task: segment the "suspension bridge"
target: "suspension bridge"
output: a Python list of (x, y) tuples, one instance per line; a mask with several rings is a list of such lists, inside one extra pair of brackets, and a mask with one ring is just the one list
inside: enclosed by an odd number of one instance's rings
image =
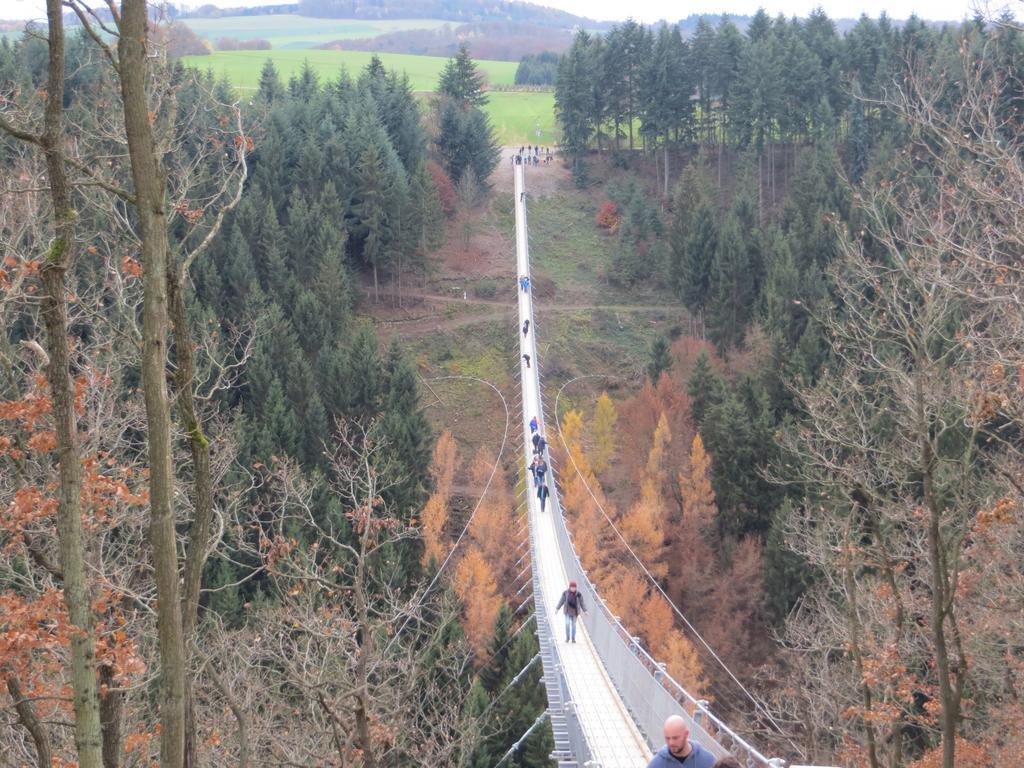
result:
[[(691, 695), (665, 672), (664, 667), (649, 655), (609, 609), (579, 561), (561, 507), (553, 464), (550, 460), (549, 500), (542, 513), (532, 480), (527, 478), (526, 487), (534, 608), (548, 707), (544, 716), (550, 720), (555, 744), (552, 756), (560, 768), (643, 768), (663, 743), (662, 726), (669, 715), (681, 715), (690, 727), (690, 738), (719, 757), (731, 753), (749, 768), (785, 768), (785, 760), (764, 756), (710, 711), (708, 703)], [(541, 434), (547, 436), (542, 381), (543, 365), (538, 353), (532, 285), (527, 291), (517, 287), (519, 327), (529, 320), (529, 333), (520, 333), (520, 353), (524, 468), (534, 453), (529, 422), (536, 416)], [(525, 165), (514, 164), (515, 239), (518, 277), (530, 277)], [(588, 609), (578, 622), (576, 643), (565, 643), (555, 605), (571, 579), (577, 582)]]

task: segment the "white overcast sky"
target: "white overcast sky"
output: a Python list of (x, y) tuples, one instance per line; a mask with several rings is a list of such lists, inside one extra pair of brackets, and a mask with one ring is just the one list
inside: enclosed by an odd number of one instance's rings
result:
[[(864, 13), (876, 18), (883, 10), (892, 18), (902, 19), (913, 13), (930, 20), (958, 20), (973, 15), (974, 10), (983, 0), (819, 0), (728, 0), (629, 0), (533, 0), (539, 4), (562, 9), (579, 15), (602, 20), (621, 20), (628, 14), (641, 21), (652, 22), (661, 19), (674, 21), (693, 13), (719, 14), (724, 12), (735, 14), (751, 14), (761, 5), (773, 16), (781, 12), (788, 16), (794, 15), (803, 16), (819, 3), (832, 18), (855, 18)], [(0, 19), (38, 18), (44, 16), (45, 0), (0, 0)], [(213, 0), (213, 4), (232, 7), (247, 5), (277, 4), (280, 0)], [(1018, 17), (1024, 16), (1024, 1), (1010, 0), (1010, 7), (1016, 10)], [(203, 0), (195, 0), (186, 4), (196, 6), (203, 4)], [(994, 0), (1001, 6), (1007, 0)]]

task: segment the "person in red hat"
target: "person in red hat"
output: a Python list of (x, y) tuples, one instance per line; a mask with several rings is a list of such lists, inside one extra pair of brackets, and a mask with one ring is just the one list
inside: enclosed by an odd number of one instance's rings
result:
[(580, 613), (586, 613), (582, 595), (578, 592), (577, 581), (569, 581), (568, 589), (564, 591), (555, 609), (556, 611), (564, 605), (566, 642), (575, 643), (576, 619)]

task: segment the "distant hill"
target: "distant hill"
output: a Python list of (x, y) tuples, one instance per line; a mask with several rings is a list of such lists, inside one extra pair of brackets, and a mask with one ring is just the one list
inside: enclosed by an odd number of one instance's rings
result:
[(523, 55), (547, 52), (563, 53), (572, 43), (572, 33), (570, 29), (524, 22), (506, 21), (502, 22), (483, 22), (453, 26), (449, 25), (434, 29), (422, 29), (398, 31), (368, 38), (336, 40), (318, 47), (329, 49), (354, 50), (438, 56), (450, 56), (455, 54), (461, 44), (467, 44), (474, 58), (511, 61), (519, 61)]
[(296, 14), (309, 17), (377, 20), (400, 19), (439, 19), (462, 23), (475, 23), (493, 21), (529, 22), (541, 26), (571, 28), (578, 25), (593, 29), (609, 25), (559, 10), (525, 2), (513, 2), (509, 0), (299, 0), (299, 3), (268, 6), (227, 8), (205, 5), (180, 14), (185, 18), (216, 18), (226, 16), (247, 16), (277, 14)]
[(575, 26), (600, 27), (599, 23), (564, 11), (524, 2), (512, 2), (508, 0), (300, 0), (298, 12), (303, 15), (330, 18), (392, 19), (430, 18), (450, 20), (465, 23), (492, 21), (513, 21), (528, 22), (542, 26), (552, 26), (568, 28)]

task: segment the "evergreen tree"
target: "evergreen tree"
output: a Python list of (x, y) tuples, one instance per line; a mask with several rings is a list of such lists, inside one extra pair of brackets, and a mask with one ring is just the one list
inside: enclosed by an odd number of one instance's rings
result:
[(285, 90), (272, 59), (268, 58), (264, 64), (261, 70), (257, 92), (260, 99), (265, 104), (270, 105), (282, 98)]
[(505, 683), (507, 675), (507, 662), (511, 649), (511, 627), (512, 619), (511, 612), (507, 604), (503, 602), (499, 609), (494, 628), (494, 633), (488, 647), (486, 660), (480, 670), (479, 675), (480, 683), (484, 690), (492, 697), (498, 695)]
[(420, 406), (417, 376), (410, 363), (395, 342), (388, 350), (383, 369), (383, 415), (380, 425), (380, 434), (387, 444), (386, 455), (395, 472), (395, 483), (386, 495), (400, 514), (415, 515), (426, 500), (432, 442), (431, 427)]
[(346, 417), (367, 422), (379, 413), (383, 388), (383, 374), (376, 337), (371, 328), (362, 324), (357, 330), (348, 354), (344, 359), (344, 379), (348, 384), (345, 393), (344, 409)]
[(589, 51), (592, 42), (589, 34), (582, 29), (576, 33), (569, 51), (560, 59), (555, 90), (555, 109), (563, 132), (562, 145), (571, 157), (573, 177), (577, 186), (582, 187), (586, 182), (585, 156), (590, 138), (594, 131), (594, 88), (591, 81), (592, 74), (590, 70), (592, 61)]
[(714, 261), (712, 265), (708, 324), (710, 337), (722, 349), (737, 345), (741, 342), (751, 311), (755, 295), (754, 277), (749, 259), (749, 253), (741, 232), (739, 222), (731, 213), (726, 219), (719, 234)]
[(461, 44), (456, 55), (448, 60), (441, 74), (437, 89), (439, 94), (449, 97), (461, 106), (478, 107), (486, 106), (488, 99), (483, 90), (483, 78), (469, 54), (467, 44)]
[(670, 341), (667, 337), (660, 335), (653, 339), (650, 349), (650, 359), (647, 366), (647, 374), (652, 384), (656, 385), (662, 374), (670, 370), (673, 364)]
[(359, 196), (352, 208), (353, 222), (352, 231), (359, 244), (362, 261), (372, 269), (375, 301), (379, 301), (379, 270), (385, 263), (389, 238), (389, 214), (387, 206), (387, 197), (390, 191), (379, 150), (372, 143), (363, 151), (357, 170), (359, 182)]
[(687, 391), (691, 399), (691, 411), (694, 423), (699, 429), (703, 424), (708, 410), (718, 404), (725, 395), (725, 383), (721, 376), (712, 368), (710, 357), (706, 351), (702, 349), (698, 353), (694, 361), (694, 365), (687, 383)]

